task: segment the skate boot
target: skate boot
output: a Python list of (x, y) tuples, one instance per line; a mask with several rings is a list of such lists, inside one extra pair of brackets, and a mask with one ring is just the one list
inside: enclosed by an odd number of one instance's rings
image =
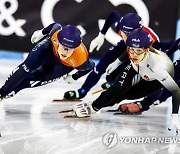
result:
[(65, 92), (64, 97), (64, 99), (79, 99), (79, 95), (78, 91), (74, 90), (76, 91), (69, 91)]
[(179, 130), (180, 132), (180, 127), (178, 114), (173, 113), (171, 116), (172, 116), (170, 127), (169, 126), (168, 130), (171, 131), (173, 127), (174, 128), (176, 129), (176, 135), (178, 135)]
[(78, 90), (70, 91), (65, 92), (64, 97), (64, 99), (80, 99), (85, 97), (87, 93), (86, 92), (84, 89), (80, 89), (77, 91)]
[(110, 82), (106, 82), (101, 85), (101, 86), (103, 89), (107, 89), (111, 87), (112, 84)]

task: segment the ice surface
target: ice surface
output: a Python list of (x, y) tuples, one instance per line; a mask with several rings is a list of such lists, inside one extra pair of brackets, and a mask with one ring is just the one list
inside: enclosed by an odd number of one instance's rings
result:
[[(58, 112), (63, 109), (69, 109), (75, 102), (54, 103), (51, 99), (62, 98), (65, 91), (79, 88), (85, 79), (84, 77), (72, 85), (68, 85), (62, 80), (57, 81), (48, 85), (40, 87), (21, 91), (14, 97), (3, 101), (0, 105), (0, 129), (2, 136), (0, 139), (0, 154), (180, 154), (180, 147), (179, 143), (175, 144), (170, 144), (170, 139), (178, 139), (179, 136), (175, 136), (175, 130), (170, 132), (167, 130), (170, 121), (171, 107), (171, 97), (165, 102), (157, 106), (152, 106), (150, 110), (140, 115), (114, 115), (105, 111), (109, 108), (101, 109), (101, 111), (90, 118), (76, 119), (65, 119)], [(0, 59), (0, 84), (2, 85), (7, 77), (11, 72), (21, 61), (6, 60)], [(100, 89), (100, 85), (105, 81), (104, 76), (101, 81), (90, 91), (84, 101), (94, 100), (100, 94), (92, 95), (91, 93), (96, 90)], [(134, 141), (138, 139), (139, 143)], [(160, 143), (158, 142), (164, 140)]]

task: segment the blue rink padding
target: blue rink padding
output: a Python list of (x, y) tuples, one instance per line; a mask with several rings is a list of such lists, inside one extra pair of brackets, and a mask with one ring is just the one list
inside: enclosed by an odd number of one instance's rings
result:
[(23, 60), (24, 58), (24, 54), (25, 53), (12, 51), (0, 50), (0, 58), (3, 59), (1, 58), (6, 59), (12, 59)]

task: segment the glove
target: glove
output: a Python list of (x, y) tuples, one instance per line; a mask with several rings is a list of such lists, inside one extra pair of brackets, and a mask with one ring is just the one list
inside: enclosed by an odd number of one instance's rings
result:
[(66, 75), (68, 76), (63, 76), (63, 80), (67, 83), (70, 84), (74, 83), (75, 80), (73, 79), (72, 75)]
[(73, 110), (75, 113), (77, 117), (82, 117), (80, 118), (85, 117), (89, 117), (92, 115), (90, 114), (95, 114), (96, 112), (92, 107), (92, 102), (87, 102), (89, 103), (79, 103), (75, 105), (73, 105)]
[(31, 37), (31, 43), (34, 43), (32, 44), (36, 43), (44, 37), (45, 35), (42, 34), (42, 30), (38, 30), (36, 31), (35, 31)]
[(89, 52), (92, 53), (95, 48), (96, 48), (97, 51), (99, 51), (99, 50), (103, 44), (104, 43), (105, 35), (100, 32), (99, 32), (98, 36), (94, 39), (91, 41), (90, 46)]
[(121, 63), (121, 61), (117, 58), (114, 62), (110, 64), (106, 70), (107, 75), (110, 75)]
[(169, 132), (174, 126), (176, 128), (176, 132), (177, 134), (179, 129), (180, 131), (180, 127), (178, 118), (178, 114), (172, 114), (172, 119), (170, 127), (168, 128)]

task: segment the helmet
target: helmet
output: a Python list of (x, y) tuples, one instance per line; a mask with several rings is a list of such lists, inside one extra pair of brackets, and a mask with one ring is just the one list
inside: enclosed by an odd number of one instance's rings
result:
[(143, 26), (142, 24), (142, 20), (140, 16), (134, 13), (129, 13), (125, 15), (120, 19), (119, 25), (119, 29), (124, 32), (129, 34), (129, 33), (135, 29), (139, 28)]
[(81, 33), (80, 31), (76, 26), (72, 25), (67, 25), (63, 26), (61, 31), (58, 34), (58, 39), (60, 43), (64, 46), (65, 46), (69, 48), (75, 48), (79, 46), (81, 42), (81, 35), (80, 37)]
[(152, 43), (151, 41), (151, 37), (150, 37), (149, 33), (148, 33), (141, 28), (137, 28), (139, 29), (136, 29), (129, 34), (126, 41), (126, 45), (130, 47), (139, 48), (145, 47), (146, 48), (150, 47)]

